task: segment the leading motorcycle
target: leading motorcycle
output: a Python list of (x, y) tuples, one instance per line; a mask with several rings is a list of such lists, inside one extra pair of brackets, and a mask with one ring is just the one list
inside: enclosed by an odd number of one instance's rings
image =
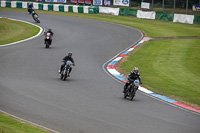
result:
[(124, 98), (128, 98), (127, 97), (132, 101), (135, 96), (137, 89), (138, 91), (139, 85), (139, 81), (138, 80), (134, 80), (134, 81), (129, 79), (130, 84), (128, 86), (124, 93)]
[(60, 78), (64, 81), (65, 81), (69, 74), (70, 69), (73, 64), (71, 61), (67, 61), (65, 64), (64, 68), (63, 69), (60, 74)]

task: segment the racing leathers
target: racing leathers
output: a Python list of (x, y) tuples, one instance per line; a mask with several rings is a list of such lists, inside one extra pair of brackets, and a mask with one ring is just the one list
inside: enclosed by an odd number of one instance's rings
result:
[(125, 92), (128, 86), (129, 85), (136, 80), (139, 79), (140, 84), (142, 84), (142, 81), (139, 73), (136, 74), (136, 73), (132, 71), (133, 72), (129, 72), (131, 73), (127, 75), (129, 76), (126, 77), (128, 77), (128, 81), (125, 83), (123, 92)]
[[(46, 33), (45, 31), (45, 36), (44, 43), (45, 45), (47, 33), (50, 33), (51, 36), (53, 36), (54, 33), (50, 30), (49, 29)], [(50, 40), (50, 45), (52, 42), (52, 38)]]
[[(62, 64), (59, 72), (61, 73), (62, 72), (65, 65), (67, 61), (71, 61), (74, 65), (75, 64), (73, 58), (69, 56), (64, 57), (62, 60), (64, 63)], [(71, 70), (72, 72), (72, 67), (70, 67), (69, 72), (70, 75)], [(68, 76), (69, 76), (69, 75), (68, 75)]]

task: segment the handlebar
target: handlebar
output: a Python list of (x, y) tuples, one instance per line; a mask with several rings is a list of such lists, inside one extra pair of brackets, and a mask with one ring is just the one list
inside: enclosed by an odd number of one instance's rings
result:
[[(60, 62), (66, 63), (68, 61), (63, 60)], [(70, 64), (74, 66), (75, 66), (75, 63)]]

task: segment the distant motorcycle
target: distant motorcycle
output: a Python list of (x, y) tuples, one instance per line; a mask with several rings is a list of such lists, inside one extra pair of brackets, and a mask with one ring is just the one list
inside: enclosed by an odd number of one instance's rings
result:
[(37, 13), (35, 13), (34, 9), (32, 12), (32, 16), (36, 23), (40, 23), (39, 17)]
[(138, 89), (139, 85), (139, 81), (138, 80), (132, 81), (134, 80), (130, 80), (131, 83), (127, 88), (124, 93), (124, 98), (128, 98), (127, 97), (132, 101), (135, 96), (136, 92)]
[(50, 48), (48, 47), (50, 46), (52, 41), (52, 37), (51, 33), (45, 33), (45, 42), (46, 48)]
[(69, 71), (71, 67), (73, 64), (71, 61), (67, 61), (62, 71), (61, 72), (60, 78), (64, 81), (65, 81), (69, 74)]

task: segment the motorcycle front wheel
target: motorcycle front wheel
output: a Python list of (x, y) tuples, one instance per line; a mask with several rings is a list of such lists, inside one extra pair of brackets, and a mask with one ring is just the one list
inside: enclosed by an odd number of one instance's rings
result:
[(68, 76), (69, 70), (67, 69), (69, 68), (65, 69), (63, 75), (64, 73), (63, 81), (65, 81)]
[(47, 41), (46, 42), (46, 48), (49, 48), (49, 45)]
[(130, 101), (132, 101), (135, 96), (135, 89), (136, 88), (132, 87), (130, 93)]

